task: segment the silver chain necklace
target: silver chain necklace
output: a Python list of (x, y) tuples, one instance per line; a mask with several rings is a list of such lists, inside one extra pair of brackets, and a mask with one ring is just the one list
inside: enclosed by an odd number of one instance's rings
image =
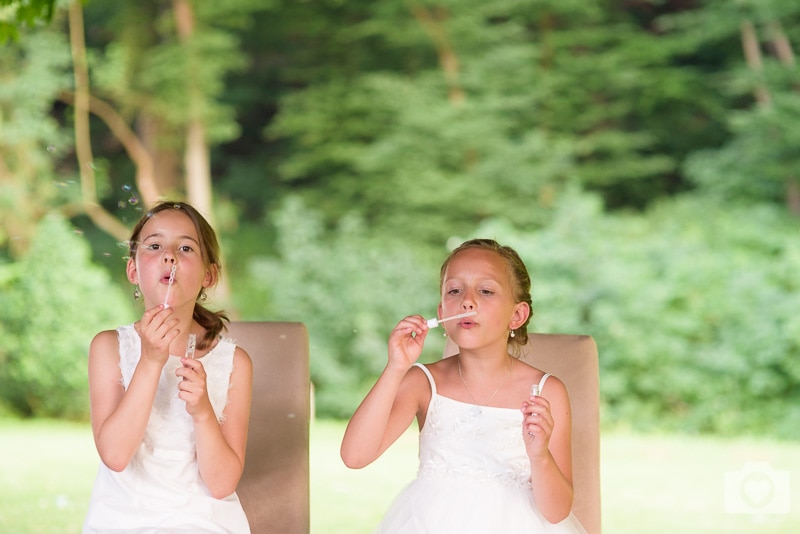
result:
[(507, 380), (511, 374), (513, 369), (513, 358), (511, 359), (508, 373), (504, 377), (497, 386), (485, 404), (479, 403), (470, 390), (462, 374), (460, 363), (460, 354), (457, 358), (457, 367), (459, 376), (467, 392), (475, 405), (471, 410), (472, 415), (480, 415), (482, 412), (482, 407), (488, 407), (494, 397), (502, 386)]

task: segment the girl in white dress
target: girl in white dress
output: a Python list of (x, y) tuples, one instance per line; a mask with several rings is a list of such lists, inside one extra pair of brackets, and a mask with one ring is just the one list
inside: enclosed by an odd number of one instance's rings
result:
[(83, 533), (249, 533), (249, 526), (235, 490), (243, 470), (248, 427), (253, 369), (247, 352), (221, 336), (227, 317), (221, 312), (211, 312), (202, 305), (206, 290), (217, 283), (220, 272), (219, 249), (216, 236), (206, 220), (190, 205), (180, 202), (162, 202), (149, 211), (134, 228), (129, 245), (128, 280), (138, 286), (134, 295), (143, 297), (145, 311), (141, 319), (130, 325), (97, 333), (89, 349), (89, 377), (92, 431), (101, 462), (83, 529)]
[[(441, 298), (438, 313), (440, 319), (475, 311), (475, 315), (441, 323), (447, 334), (460, 350), (459, 354), (426, 366), (416, 363), (431, 326), (421, 315), (404, 317), (389, 335), (387, 366), (350, 420), (342, 442), (341, 455), (347, 467), (360, 468), (372, 463), (400, 436), (416, 417), (420, 430), (420, 462), (417, 478), (400, 493), (375, 532), (397, 534), (488, 534), (581, 533), (586, 532), (571, 512), (573, 502), (570, 404), (562, 381), (516, 359), (518, 346), (527, 343), (527, 326), (531, 312), (530, 279), (524, 264), (514, 250), (488, 239), (468, 240), (450, 254), (441, 267)], [(534, 395), (532, 385), (539, 385), (541, 395)]]

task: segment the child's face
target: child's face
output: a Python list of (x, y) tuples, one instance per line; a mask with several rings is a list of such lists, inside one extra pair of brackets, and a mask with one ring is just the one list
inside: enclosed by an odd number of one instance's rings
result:
[(214, 271), (206, 266), (203, 259), (197, 230), (189, 217), (178, 210), (164, 210), (153, 215), (143, 227), (137, 244), (135, 256), (128, 261), (127, 271), (129, 280), (133, 283), (138, 284), (144, 297), (146, 308), (163, 302), (166, 295), (172, 266), (176, 265), (175, 277), (169, 295), (168, 304), (174, 308), (187, 303), (194, 304), (201, 287), (209, 287), (214, 279)]
[(458, 253), (447, 266), (443, 280), (440, 310), (441, 316), (449, 316), (474, 310), (477, 315), (446, 326), (447, 332), (459, 346), (466, 346), (470, 339), (507, 341), (508, 331), (523, 324), (529, 312), (528, 304), (516, 302), (507, 264), (501, 256), (491, 251), (475, 248), (471, 248)]

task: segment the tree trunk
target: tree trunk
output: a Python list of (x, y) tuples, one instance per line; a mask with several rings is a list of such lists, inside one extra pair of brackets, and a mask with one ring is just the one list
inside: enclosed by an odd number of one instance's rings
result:
[[(212, 222), (212, 204), (210, 165), (210, 153), (208, 147), (202, 115), (202, 99), (195, 88), (193, 81), (197, 66), (194, 54), (190, 50), (188, 64), (187, 89), (189, 105), (189, 122), (187, 126), (186, 145), (184, 156), (184, 163), (186, 178), (187, 199), (193, 205)], [(179, 39), (185, 45), (190, 42), (195, 30), (195, 22), (193, 8), (188, 0), (173, 0), (173, 5)]]
[(459, 75), (460, 70), (458, 57), (450, 41), (441, 19), (446, 18), (442, 7), (435, 17), (428, 8), (419, 5), (411, 6), (412, 14), (428, 33), (436, 48), (439, 59), (448, 87), (450, 102), (455, 105), (461, 105), (465, 99), (465, 94), (461, 85)]
[[(762, 56), (754, 26), (749, 20), (744, 20), (741, 26), (741, 36), (744, 55), (747, 63), (750, 69), (756, 72), (762, 72)], [(764, 105), (768, 105), (772, 102), (767, 88), (761, 83), (755, 90), (756, 101), (760, 104)]]
[[(779, 22), (774, 22), (769, 25), (772, 44), (775, 50), (775, 53), (781, 63), (789, 69), (793, 69), (795, 65), (795, 59), (791, 44), (782, 27)], [(787, 207), (790, 213), (795, 216), (800, 216), (800, 183), (795, 176), (789, 176), (786, 180), (786, 199)]]
[(88, 66), (86, 58), (82, 5), (79, 0), (73, 0), (69, 8), (69, 28), (75, 87), (74, 107), (75, 111), (75, 142), (81, 186), (82, 206), (83, 210), (98, 227), (120, 241), (128, 239), (129, 229), (99, 204), (97, 197), (89, 123), (90, 98)]
[[(202, 96), (196, 89), (194, 73), (198, 67), (194, 53), (189, 49), (188, 70), (186, 84), (189, 106), (189, 116), (186, 133), (186, 144), (184, 156), (184, 164), (186, 176), (186, 184), (187, 200), (204, 215), (211, 225), (215, 227), (212, 203), (212, 188), (210, 168), (210, 156), (202, 110)], [(185, 45), (191, 41), (195, 30), (195, 18), (191, 3), (187, 0), (172, 0), (179, 40)], [(221, 278), (215, 290), (215, 297), (222, 302), (229, 301), (230, 291), (226, 278)]]

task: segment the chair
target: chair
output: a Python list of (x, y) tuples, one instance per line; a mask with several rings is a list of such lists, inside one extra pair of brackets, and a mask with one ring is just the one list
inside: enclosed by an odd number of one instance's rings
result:
[[(561, 379), (568, 391), (572, 412), (572, 449), (574, 497), (573, 512), (590, 534), (601, 534), (600, 477), (599, 385), (599, 368), (597, 347), (592, 337), (584, 335), (546, 334), (529, 334), (529, 343), (524, 347), (521, 360)], [(459, 349), (448, 339), (444, 352), (445, 357), (455, 355)]]
[(281, 322), (234, 322), (230, 323), (227, 335), (248, 352), (253, 362), (253, 392), (245, 467), (237, 491), (254, 534), (308, 534), (310, 530), (309, 503), (309, 437), (310, 391), (308, 335), (303, 323)]

